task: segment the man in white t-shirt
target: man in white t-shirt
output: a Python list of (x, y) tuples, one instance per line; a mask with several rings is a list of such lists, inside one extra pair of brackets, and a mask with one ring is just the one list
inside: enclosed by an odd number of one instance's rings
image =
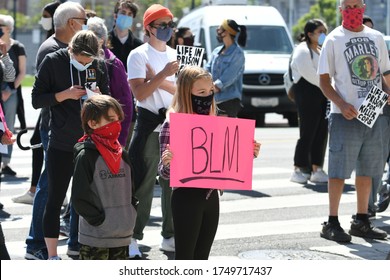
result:
[[(387, 155), (386, 150), (388, 145), (384, 141), (384, 132), (390, 129), (386, 117), (379, 116), (373, 127), (369, 127), (357, 120), (358, 109), (371, 88), (374, 85), (390, 93), (390, 64), (385, 43), (381, 33), (362, 25), (365, 5), (363, 0), (341, 0), (339, 9), (343, 18), (343, 23), (328, 35), (322, 49), (319, 62), (320, 86), (325, 96), (331, 100), (331, 113), (329, 121), (329, 164), (328, 171), (329, 179), (328, 183), (329, 201), (329, 220), (322, 225), (321, 237), (338, 242), (351, 242), (351, 235), (374, 239), (386, 239), (388, 233), (373, 226), (369, 220), (367, 212), (369, 195), (371, 190), (371, 178), (382, 174)], [(342, 228), (338, 219), (339, 205), (344, 186), (344, 180), (350, 178), (353, 169), (356, 173), (357, 212), (353, 219), (348, 235)], [(361, 70), (365, 61), (370, 61), (370, 73)]]
[[(149, 37), (149, 41), (131, 51), (127, 60), (128, 78), (132, 91), (137, 101), (137, 118), (129, 150), (129, 156), (134, 168), (135, 189), (135, 195), (139, 200), (137, 211), (137, 218), (133, 237), (129, 249), (129, 258), (142, 257), (136, 241), (143, 239), (143, 231), (149, 219), (153, 196), (153, 192), (157, 173), (157, 167), (160, 159), (159, 144), (159, 133), (161, 125), (165, 118), (165, 111), (170, 106), (173, 95), (176, 89), (175, 80), (175, 74), (178, 70), (179, 65), (176, 59), (176, 51), (165, 44), (171, 38), (174, 26), (172, 13), (166, 8), (158, 4), (153, 4), (145, 12), (143, 19), (145, 35)], [(172, 217), (170, 204), (171, 190), (169, 186), (169, 181), (160, 178), (159, 182), (162, 189), (161, 202), (163, 220), (161, 233), (164, 238), (159, 248), (164, 251), (174, 252), (174, 235)]]

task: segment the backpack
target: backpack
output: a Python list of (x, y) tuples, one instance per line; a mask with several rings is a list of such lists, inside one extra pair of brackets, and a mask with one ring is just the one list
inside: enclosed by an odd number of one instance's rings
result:
[(295, 102), (294, 86), (292, 74), (291, 64), (293, 53), (293, 51), (290, 56), (288, 66), (288, 70), (283, 76), (286, 93), (288, 97), (291, 101)]

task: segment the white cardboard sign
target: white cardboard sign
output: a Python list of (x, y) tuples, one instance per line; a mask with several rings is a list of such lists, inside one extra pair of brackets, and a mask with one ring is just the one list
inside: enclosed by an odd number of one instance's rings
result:
[(368, 93), (365, 99), (361, 105), (358, 110), (358, 114), (357, 119), (364, 124), (371, 128), (372, 128), (374, 124), (381, 112), (384, 106), (387, 104), (388, 94), (381, 89), (376, 86), (373, 86)]

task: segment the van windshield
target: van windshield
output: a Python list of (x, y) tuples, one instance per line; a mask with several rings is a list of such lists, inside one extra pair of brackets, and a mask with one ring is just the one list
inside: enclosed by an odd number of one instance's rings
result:
[[(277, 54), (291, 54), (293, 47), (286, 31), (283, 27), (279, 26), (253, 26), (247, 25), (247, 38), (246, 47), (242, 49), (247, 53)], [(217, 41), (216, 34), (217, 25), (210, 27), (210, 35), (211, 39), (212, 51), (216, 46), (222, 45)]]

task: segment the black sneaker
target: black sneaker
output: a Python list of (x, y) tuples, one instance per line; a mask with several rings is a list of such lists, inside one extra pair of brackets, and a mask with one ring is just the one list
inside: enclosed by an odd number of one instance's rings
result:
[(25, 255), (25, 259), (30, 260), (47, 260), (48, 258), (48, 252), (46, 248), (42, 249), (34, 250), (27, 250), (27, 251)]
[(2, 170), (2, 174), (12, 176), (16, 176), (17, 173), (14, 171), (7, 165), (8, 166), (3, 167)]
[(379, 212), (379, 213), (383, 212), (388, 208), (390, 201), (390, 192), (383, 194), (381, 194), (379, 198), (378, 205), (377, 203), (378, 208), (377, 212)]
[(336, 224), (325, 222), (321, 225), (323, 225), (322, 232), (321, 230), (320, 236), (324, 238), (332, 241), (341, 242), (350, 242), (351, 240), (351, 236), (345, 232), (338, 222), (337, 224)]
[(360, 237), (374, 239), (386, 239), (388, 234), (384, 231), (380, 229), (373, 226), (370, 221), (354, 220), (352, 221), (351, 222), (351, 227), (349, 231), (349, 234)]
[[(369, 219), (371, 220), (371, 219), (375, 220), (376, 218), (376, 211), (371, 210), (373, 209), (368, 208), (368, 210), (367, 214)], [(353, 220), (356, 220), (356, 214), (353, 214), (352, 217)]]

